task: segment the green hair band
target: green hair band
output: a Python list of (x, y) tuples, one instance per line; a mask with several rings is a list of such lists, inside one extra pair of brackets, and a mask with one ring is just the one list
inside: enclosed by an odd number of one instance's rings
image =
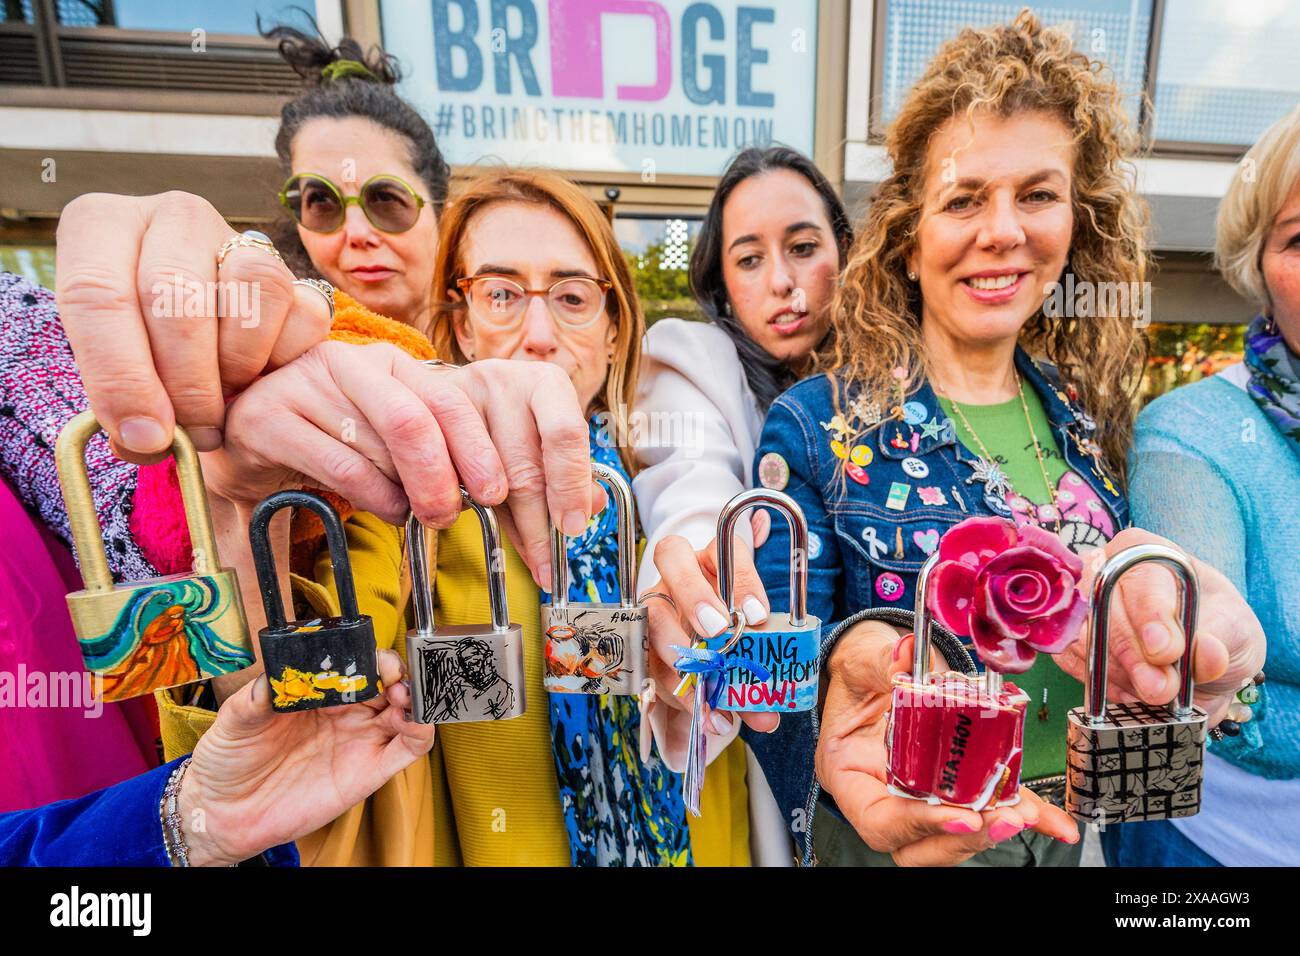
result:
[(322, 69), (321, 75), (324, 80), (332, 81), (351, 76), (378, 82), (378, 77), (360, 61), (345, 59), (332, 62)]

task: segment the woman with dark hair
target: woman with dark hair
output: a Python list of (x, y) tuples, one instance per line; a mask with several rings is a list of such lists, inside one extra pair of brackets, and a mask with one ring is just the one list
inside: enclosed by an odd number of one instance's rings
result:
[(367, 55), (356, 41), (345, 37), (337, 46), (288, 26), (276, 26), (262, 35), (278, 41), (281, 56), (305, 79), (306, 89), (283, 106), (275, 146), (286, 180), (279, 197), (297, 228), (279, 227), (275, 240), (297, 275), (318, 275), (374, 311), (428, 332), (437, 222), (447, 196), (449, 170), (428, 124), (393, 88), (400, 76), (394, 58), (375, 48)]
[[(632, 483), (647, 542), (639, 589), (669, 594), (681, 617), (665, 601), (651, 601), (651, 669), (657, 689), (675, 686), (673, 645), (685, 645), (691, 632), (715, 637), (728, 623), (727, 609), (714, 589), (713, 541), (718, 513), (731, 497), (750, 486), (750, 467), (768, 405), (785, 389), (811, 371), (811, 355), (825, 343), (831, 326), (828, 308), (852, 233), (844, 207), (831, 184), (811, 160), (791, 148), (776, 146), (739, 152), (721, 176), (690, 261), (691, 289), (710, 322), (662, 319), (647, 334), (633, 425), (635, 434), (654, 436), (657, 443), (638, 442), (637, 452), (644, 466)], [(647, 708), (663, 757), (675, 770), (684, 765), (688, 711), (681, 700), (665, 692)], [(783, 825), (764, 786), (751, 786), (752, 829), (758, 834), (756, 864), (790, 861)], [(767, 599), (746, 549), (738, 549), (736, 597), (752, 622), (767, 618)], [(740, 725), (719, 711), (705, 720), (711, 760), (734, 739)], [(776, 715), (744, 714), (741, 718), (761, 732), (776, 728)], [(761, 539), (767, 518), (755, 521), (753, 531)], [(749, 780), (763, 780), (751, 757)], [(678, 431), (665, 435), (664, 422)]]

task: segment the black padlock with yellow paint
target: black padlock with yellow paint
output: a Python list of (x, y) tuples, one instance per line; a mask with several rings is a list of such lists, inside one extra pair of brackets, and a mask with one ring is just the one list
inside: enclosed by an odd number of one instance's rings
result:
[[(268, 625), (259, 632), (263, 663), (273, 696), (272, 707), (279, 712), (290, 712), (355, 703), (372, 699), (383, 691), (377, 668), (377, 653), (372, 619), (359, 613), (344, 531), (337, 512), (325, 499), (310, 492), (291, 490), (272, 494), (257, 506), (250, 527), (250, 541)], [(341, 610), (339, 616), (286, 622), (269, 536), (269, 523), (277, 512), (285, 508), (307, 508), (319, 516), (324, 526)]]

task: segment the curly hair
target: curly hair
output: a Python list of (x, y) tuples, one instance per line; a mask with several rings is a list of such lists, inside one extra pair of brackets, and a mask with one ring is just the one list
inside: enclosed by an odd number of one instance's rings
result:
[[(1134, 188), (1134, 169), (1127, 157), (1137, 152), (1138, 138), (1123, 109), (1121, 94), (1097, 62), (1074, 50), (1067, 31), (1044, 27), (1027, 8), (1010, 24), (963, 31), (941, 48), (911, 91), (885, 136), (892, 171), (875, 193), (850, 254), (832, 307), (835, 335), (817, 357), (817, 366), (840, 380), (836, 392), (837, 412), (846, 389), (853, 388), (893, 409), (927, 377), (928, 363), (921, 335), (920, 288), (907, 279), (909, 256), (915, 251), (930, 140), (951, 118), (986, 111), (1002, 117), (1043, 110), (1059, 118), (1073, 134), (1073, 236), (1062, 282), (1071, 271), (1076, 282), (1142, 283), (1149, 269), (1147, 238), (1148, 210)], [(1041, 308), (1020, 331), (1020, 343), (1031, 355), (1051, 361), (1097, 423), (1096, 438), (1110, 467), (1123, 479), (1146, 350), (1145, 338), (1125, 314), (1078, 317), (1048, 314)]]

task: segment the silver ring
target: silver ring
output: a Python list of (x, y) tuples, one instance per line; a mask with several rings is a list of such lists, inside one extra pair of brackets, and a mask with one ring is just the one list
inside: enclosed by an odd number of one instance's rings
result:
[(464, 367), (463, 366), (448, 362), (437, 358), (421, 361), (426, 367), (437, 368), (460, 369)]
[(331, 327), (335, 318), (334, 287), (327, 281), (322, 279), (305, 278), (293, 280), (293, 284), (313, 289), (322, 295), (327, 304), (329, 311), (329, 318)]

